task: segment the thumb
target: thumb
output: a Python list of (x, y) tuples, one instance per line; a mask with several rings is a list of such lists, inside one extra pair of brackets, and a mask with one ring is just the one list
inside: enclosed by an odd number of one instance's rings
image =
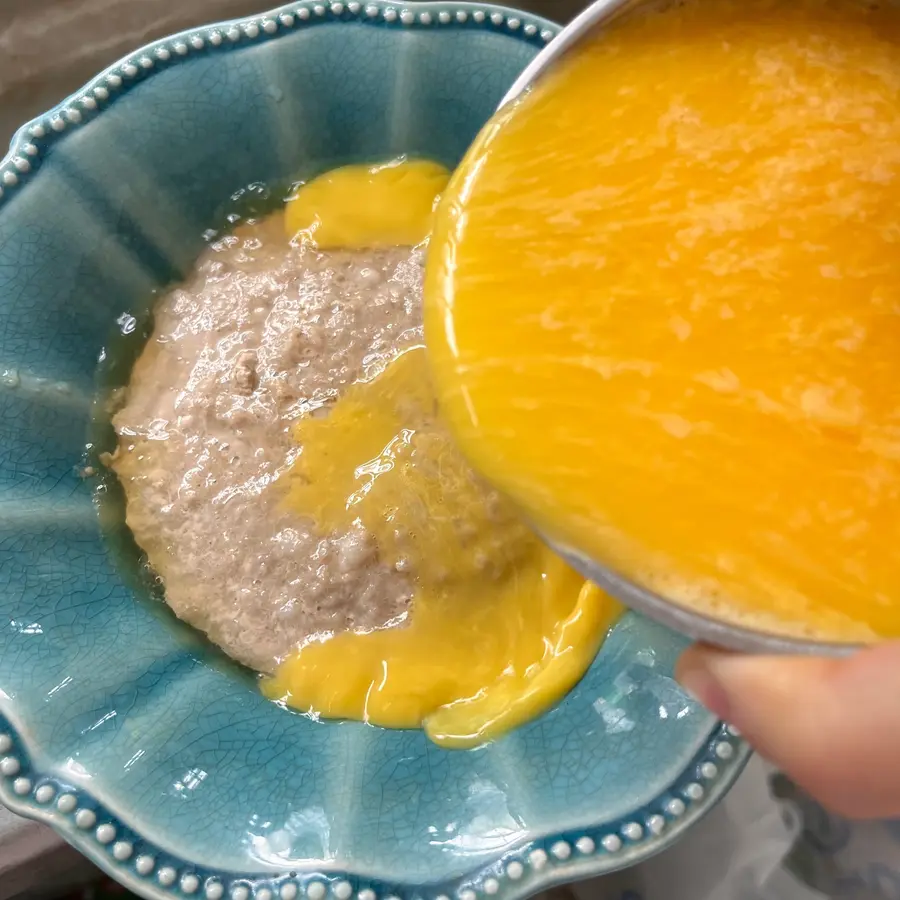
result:
[(900, 815), (900, 641), (868, 648), (843, 659), (741, 655), (700, 645), (688, 649), (679, 662), (677, 676), (682, 685), (713, 713), (737, 727), (757, 751), (793, 778), (802, 787), (831, 810), (852, 818), (880, 818)]

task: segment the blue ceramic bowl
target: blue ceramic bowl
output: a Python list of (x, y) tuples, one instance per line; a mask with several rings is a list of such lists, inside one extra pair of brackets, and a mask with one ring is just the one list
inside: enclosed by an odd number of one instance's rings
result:
[(410, 154), (455, 164), (514, 79), (557, 28), (532, 16), (493, 6), (313, 0), (159, 41), (113, 66), (58, 107), (21, 129), (0, 169), (0, 718), (0, 798), (16, 811), (47, 822), (114, 876), (145, 897), (244, 900), (521, 897), (542, 886), (631, 864), (667, 845), (725, 792), (747, 757), (743, 744), (678, 690), (671, 673), (682, 640), (634, 614), (622, 619), (583, 682), (555, 710), (494, 744), (469, 752), (440, 750), (416, 731), (387, 731), (352, 722), (314, 722), (264, 701), (248, 675), (167, 614), (130, 579), (110, 548), (111, 530), (100, 524), (92, 481), (83, 477), (98, 359), (119, 315), (144, 308), (152, 293), (188, 271), (221, 204), (242, 186), (308, 175), (338, 164)]

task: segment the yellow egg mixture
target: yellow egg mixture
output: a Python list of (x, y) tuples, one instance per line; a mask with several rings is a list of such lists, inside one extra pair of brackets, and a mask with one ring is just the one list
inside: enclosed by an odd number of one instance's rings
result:
[[(347, 389), (326, 416), (302, 418), (292, 431), (302, 450), (290, 473), (285, 504), (315, 521), (321, 533), (342, 532), (357, 522), (375, 537), (381, 561), (410, 573), (416, 587), (408, 620), (381, 630), (326, 635), (305, 645), (263, 684), (266, 695), (324, 716), (354, 718), (389, 727), (423, 727), (433, 740), (446, 747), (472, 747), (537, 715), (571, 689), (590, 664), (619, 607), (555, 556), (519, 520), (512, 507), (474, 477), (439, 420), (424, 349), (420, 346), (398, 356), (380, 373)], [(447, 172), (434, 163), (401, 161), (378, 167), (353, 166), (331, 172), (303, 186), (285, 210), (288, 235), (314, 241), (318, 246), (350, 249), (418, 243), (428, 236), (435, 199), (447, 182)]]
[(468, 458), (549, 534), (649, 588), (716, 615), (785, 633), (848, 641), (900, 636), (900, 11), (893, 5), (841, 0), (689, 0), (627, 15), (597, 34), (486, 127), (451, 181), (438, 212), (426, 274), (426, 334), (441, 408)]

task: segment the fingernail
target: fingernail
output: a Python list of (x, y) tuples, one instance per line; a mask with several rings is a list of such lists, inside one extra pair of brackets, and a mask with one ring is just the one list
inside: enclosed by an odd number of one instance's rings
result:
[(676, 671), (676, 678), (685, 691), (719, 719), (728, 721), (730, 708), (728, 695), (702, 653), (690, 649), (679, 661)]

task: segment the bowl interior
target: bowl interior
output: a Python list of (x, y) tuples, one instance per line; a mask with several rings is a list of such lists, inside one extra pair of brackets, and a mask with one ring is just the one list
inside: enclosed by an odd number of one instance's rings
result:
[(120, 564), (100, 523), (89, 483), (80, 474), (91, 425), (98, 361), (121, 316), (141, 317), (154, 293), (186, 273), (202, 246), (202, 235), (234, 192), (253, 182), (280, 183), (340, 164), (410, 154), (453, 165), (542, 42), (488, 27), (390, 27), (329, 13), (322, 22), (256, 42), (218, 32), (221, 44), (179, 54), (188, 37), (165, 44), (167, 57), (142, 55), (91, 85), (94, 107), (77, 96), (21, 134), (16, 150), (34, 160), (29, 173), (0, 200), (0, 734), (7, 723), (32, 781), (78, 791), (137, 845), (152, 841), (154, 862), (244, 873), (288, 872), (308, 866), (360, 873), (410, 885), (458, 878), (531, 838), (612, 822), (659, 802), (708, 746), (716, 723), (679, 690), (670, 673), (683, 640), (632, 614), (618, 625), (587, 677), (557, 709), (498, 742), (472, 752), (441, 751), (418, 732), (384, 731), (355, 723), (319, 723), (269, 704), (257, 693), (251, 677), (166, 615)]

